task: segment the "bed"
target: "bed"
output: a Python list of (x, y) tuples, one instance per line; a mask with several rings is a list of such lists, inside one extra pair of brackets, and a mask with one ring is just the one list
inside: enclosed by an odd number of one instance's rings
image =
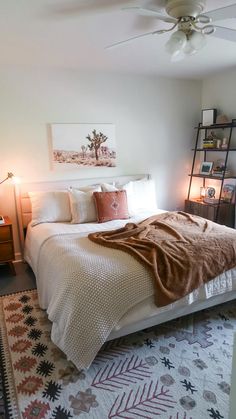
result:
[[(90, 241), (87, 237), (89, 233), (97, 231), (111, 230), (125, 226), (127, 220), (115, 220), (102, 223), (90, 222), (78, 224), (72, 224), (68, 222), (46, 222), (32, 226), (28, 191), (35, 190), (64, 190), (69, 186), (79, 187), (90, 184), (98, 184), (103, 181), (110, 183), (117, 181), (121, 184), (136, 180), (145, 176), (137, 175), (116, 178), (64, 181), (30, 184), (22, 184), (17, 194), (18, 219), (25, 259), (35, 273), (39, 298), (40, 308), (47, 310), (48, 316), (52, 323), (52, 339), (55, 343), (79, 369), (88, 367), (105, 341), (120, 337), (170, 320), (178, 317), (234, 299), (236, 295), (236, 268), (230, 269), (172, 304), (159, 308), (154, 303), (153, 281), (150, 272), (141, 264), (130, 255), (119, 250), (105, 248)], [(128, 221), (137, 223), (156, 213), (163, 213), (163, 210), (145, 210), (135, 213)], [(25, 241), (23, 231), (27, 226), (27, 233)]]

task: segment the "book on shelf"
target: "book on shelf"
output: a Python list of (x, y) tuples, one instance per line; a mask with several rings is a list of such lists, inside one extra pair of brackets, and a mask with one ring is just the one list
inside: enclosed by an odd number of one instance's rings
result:
[(233, 184), (224, 184), (222, 192), (222, 200), (225, 202), (231, 203), (233, 200), (235, 192), (235, 185)]
[(230, 175), (230, 171), (228, 170), (225, 171), (225, 175), (224, 172), (222, 171), (213, 170), (212, 173), (213, 176), (223, 177), (223, 175), (224, 173), (224, 176), (228, 176)]
[(219, 203), (219, 199), (217, 198), (204, 197), (203, 202), (209, 204), (215, 205)]
[(4, 218), (1, 214), (0, 216), (0, 224), (4, 224), (5, 222)]

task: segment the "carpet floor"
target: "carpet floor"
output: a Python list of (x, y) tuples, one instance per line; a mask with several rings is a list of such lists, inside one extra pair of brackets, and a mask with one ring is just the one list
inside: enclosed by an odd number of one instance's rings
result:
[(105, 344), (88, 370), (78, 371), (71, 362), (67, 361), (64, 355), (52, 342), (50, 338), (51, 325), (44, 311), (39, 308), (36, 290), (13, 294), (0, 298), (1, 332), (1, 361), (7, 414), (9, 418), (40, 419), (65, 419), (77, 417), (91, 419), (116, 419), (120, 418), (133, 419), (139, 418), (152, 419), (159, 417), (165, 419), (189, 419), (210, 418), (217, 419), (228, 418), (231, 369), (233, 345), (233, 335), (236, 329), (236, 303), (229, 303), (166, 323)]

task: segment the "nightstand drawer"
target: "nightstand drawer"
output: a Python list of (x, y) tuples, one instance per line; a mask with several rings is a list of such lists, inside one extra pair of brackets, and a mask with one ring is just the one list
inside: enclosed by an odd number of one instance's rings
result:
[(12, 241), (7, 243), (0, 243), (0, 262), (3, 261), (14, 260), (14, 250)]
[(0, 243), (3, 242), (7, 241), (12, 240), (11, 231), (11, 230), (10, 226), (1, 226), (0, 231)]

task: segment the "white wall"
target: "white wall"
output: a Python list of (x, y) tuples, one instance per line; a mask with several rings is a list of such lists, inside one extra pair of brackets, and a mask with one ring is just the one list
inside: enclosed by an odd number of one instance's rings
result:
[[(191, 147), (194, 133), (193, 128), (200, 118), (201, 98), (201, 83), (197, 81), (188, 81), (127, 75), (89, 74), (80, 74), (75, 71), (61, 70), (11, 69), (0, 70), (0, 102), (1, 106), (0, 119), (1, 134), (0, 139), (0, 180), (11, 170), (24, 181), (61, 179), (66, 176), (68, 179), (125, 174), (150, 173), (156, 179), (158, 203), (159, 207), (169, 209), (182, 208), (187, 191), (189, 166), (191, 162)], [(116, 168), (100, 169), (74, 169), (66, 172), (51, 171), (46, 124), (52, 122), (85, 122), (103, 122), (115, 124), (118, 159)], [(5, 182), (0, 188), (0, 213), (9, 214), (15, 223), (12, 188), (9, 182)]]
[(222, 113), (226, 114), (230, 118), (236, 118), (236, 96), (235, 92), (236, 78), (236, 68), (207, 78), (203, 80), (202, 91), (202, 108), (217, 108), (218, 113)]

